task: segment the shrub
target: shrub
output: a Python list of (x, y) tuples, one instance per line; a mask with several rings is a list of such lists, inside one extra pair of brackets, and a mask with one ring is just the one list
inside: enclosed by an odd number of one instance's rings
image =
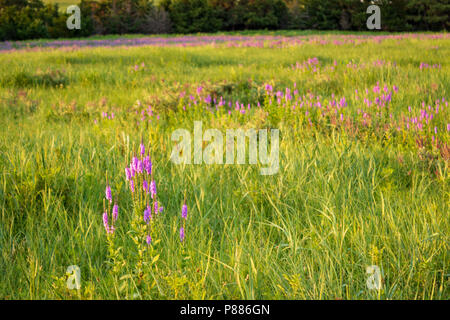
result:
[(155, 6), (153, 1), (147, 0), (140, 1), (134, 0), (126, 0), (122, 1), (112, 0), (105, 0), (101, 1), (82, 1), (81, 4), (82, 17), (91, 29), (93, 33), (104, 34), (144, 33), (144, 34), (167, 33), (171, 31), (171, 23), (168, 14), (163, 8)]
[(69, 30), (66, 25), (66, 21), (69, 16), (65, 13), (61, 13), (56, 4), (46, 4), (45, 6), (41, 0), (22, 0), (16, 1), (4, 0), (0, 2), (0, 40), (22, 40), (38, 38), (55, 38), (79, 36), (86, 36), (91, 34), (92, 30), (82, 21), (82, 26), (81, 30)]

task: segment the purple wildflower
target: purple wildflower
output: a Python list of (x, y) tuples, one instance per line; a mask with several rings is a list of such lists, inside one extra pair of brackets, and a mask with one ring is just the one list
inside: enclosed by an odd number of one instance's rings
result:
[(116, 219), (117, 221), (118, 215), (118, 206), (116, 203), (113, 207), (112, 213), (113, 217), (114, 222)]
[(145, 179), (143, 182), (143, 189), (147, 194), (149, 190), (148, 187), (148, 183)]
[(154, 210), (155, 214), (158, 214), (158, 210), (159, 206), (158, 205), (158, 201), (155, 201), (154, 204)]
[(151, 176), (152, 168), (152, 164), (148, 155), (144, 160), (144, 162), (143, 160), (144, 168), (149, 176), (150, 174)]
[(109, 185), (107, 185), (105, 193), (106, 199), (110, 201), (111, 202), (112, 202), (111, 189)]
[(184, 229), (182, 226), (180, 229), (180, 238), (181, 242), (183, 242), (185, 238), (185, 234)]
[(138, 171), (138, 161), (139, 161), (137, 157), (133, 157), (132, 160), (131, 166), (134, 171)]
[(186, 204), (183, 204), (182, 209), (182, 218), (187, 219), (187, 217), (188, 209)]
[(157, 193), (156, 190), (156, 185), (154, 180), (152, 180), (150, 186), (150, 190), (152, 199), (154, 199)]
[(143, 143), (141, 143), (140, 146), (140, 153), (143, 158), (145, 154), (145, 147)]
[(149, 234), (146, 238), (146, 241), (147, 245), (150, 245), (152, 240), (150, 235)]
[(137, 164), (136, 170), (138, 173), (142, 173), (143, 171), (143, 162), (139, 160), (138, 159)]
[(103, 215), (103, 222), (106, 232), (109, 233), (108, 215), (107, 212), (104, 212)]
[(127, 167), (128, 168), (125, 168), (126, 179), (128, 182), (131, 178), (131, 170)]
[(132, 193), (134, 193), (134, 181), (132, 180), (130, 180), (130, 188)]
[(144, 210), (144, 222), (148, 223), (152, 217), (151, 212), (150, 206), (149, 208), (148, 206), (146, 210)]

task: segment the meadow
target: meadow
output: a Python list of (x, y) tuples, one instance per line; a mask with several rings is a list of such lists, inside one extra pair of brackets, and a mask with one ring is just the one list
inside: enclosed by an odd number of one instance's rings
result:
[[(235, 35), (231, 34), (169, 37), (97, 37), (93, 39), (7, 43), (0, 43), (0, 299), (449, 299), (449, 209), (450, 109), (448, 105), (450, 41), (447, 33), (397, 34), (292, 33)], [(194, 121), (223, 132), (230, 128), (279, 130), (279, 171), (274, 175), (260, 175), (261, 164), (174, 164), (170, 159), (174, 144), (170, 135), (182, 127), (193, 133)], [(81, 272), (81, 289), (69, 290), (66, 284), (69, 265), (78, 265)], [(374, 265), (381, 269), (381, 288), (369, 289), (367, 267)]]

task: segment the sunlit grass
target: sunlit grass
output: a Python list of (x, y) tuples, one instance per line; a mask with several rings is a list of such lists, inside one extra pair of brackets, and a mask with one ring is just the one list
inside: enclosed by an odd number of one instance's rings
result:
[[(190, 48), (122, 47), (0, 52), (0, 104), (0, 294), (0, 298), (169, 299), (178, 298), (219, 299), (448, 299), (449, 183), (448, 162), (433, 154), (421, 155), (409, 133), (402, 137), (353, 136), (338, 128), (312, 127), (293, 116), (266, 117), (256, 111), (243, 117), (213, 115), (208, 111), (183, 113), (177, 103), (183, 89), (193, 94), (199, 85), (246, 104), (261, 100), (262, 85), (269, 82), (281, 91), (296, 84), (301, 94), (313, 93), (328, 101), (333, 93), (347, 98), (349, 112), (354, 112), (363, 105), (354, 98), (355, 91), (371, 90), (377, 83), (400, 87), (389, 110), (399, 119), (411, 106), (416, 110), (439, 99), (448, 99), (450, 46), (447, 39), (429, 40), (407, 39), (357, 45), (306, 45), (288, 48), (233, 48), (206, 46)], [(205, 128), (224, 130), (231, 126), (254, 128), (277, 127), (280, 131), (280, 171), (274, 176), (261, 176), (256, 165), (175, 165), (169, 159), (172, 148), (171, 133), (178, 128), (192, 129), (194, 120), (203, 120)], [(149, 143), (160, 200), (165, 209), (162, 218), (163, 229), (158, 246), (159, 259), (141, 283), (133, 274), (132, 256), (134, 247), (127, 234), (132, 214), (130, 193), (125, 180), (124, 168), (141, 141)], [(118, 194), (119, 212), (116, 235), (117, 243), (130, 258), (120, 274), (111, 273), (102, 218), (106, 174), (114, 193)], [(339, 64), (334, 72), (309, 73), (293, 70), (290, 66), (316, 56), (324, 68)], [(79, 294), (66, 290), (64, 274), (69, 264), (81, 267), (82, 289)], [(369, 291), (366, 286), (366, 266), (380, 265), (384, 281), (382, 291)], [(131, 110), (138, 100), (144, 105), (151, 104), (160, 118), (138, 124), (138, 117)], [(184, 250), (179, 239), (181, 209), (185, 193), (189, 212)], [(347, 63), (368, 63), (379, 60), (395, 62), (397, 66), (351, 70)], [(419, 70), (420, 62), (441, 63), (442, 69)], [(448, 107), (441, 113), (443, 131), (449, 115)], [(104, 111), (116, 113), (113, 120), (101, 119)], [(146, 67), (135, 72), (134, 67), (143, 63)], [(441, 134), (448, 144), (448, 132)]]

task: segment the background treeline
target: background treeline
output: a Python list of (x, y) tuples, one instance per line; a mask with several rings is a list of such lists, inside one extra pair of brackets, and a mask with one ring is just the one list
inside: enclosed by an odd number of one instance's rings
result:
[[(79, 4), (81, 11), (81, 30), (68, 30), (66, 26), (68, 15), (54, 4), (46, 4), (39, 0), (0, 0), (0, 40), (18, 40), (36, 38), (76, 37), (97, 34), (113, 34), (136, 33), (150, 34), (159, 33), (185, 33), (264, 29), (274, 30), (283, 29), (352, 30), (366, 30), (366, 21), (368, 17), (366, 10), (371, 1), (363, 0), (157, 0), (108, 0), (90, 1), (82, 0)], [(417, 31), (426, 30), (439, 31), (448, 29), (450, 5), (449, 0), (379, 0), (373, 2), (380, 6), (382, 27), (383, 31)]]

